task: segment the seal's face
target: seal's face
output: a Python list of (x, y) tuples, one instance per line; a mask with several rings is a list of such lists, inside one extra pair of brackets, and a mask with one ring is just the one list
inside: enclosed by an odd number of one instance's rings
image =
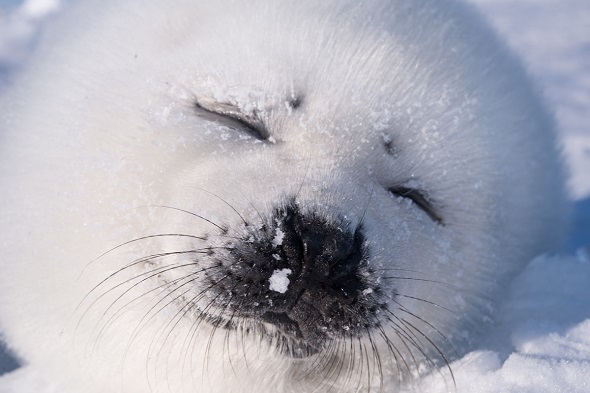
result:
[[(335, 29), (310, 44), (317, 57), (306, 57), (298, 51), (298, 38), (306, 26), (291, 25), (289, 35), (266, 43), (260, 49), (237, 34), (225, 32), (235, 64), (227, 69), (227, 58), (215, 59), (220, 48), (209, 46), (210, 36), (219, 33), (214, 27), (200, 25), (199, 34), (186, 37), (181, 46), (194, 45), (195, 59), (208, 59), (206, 64), (197, 63), (198, 71), (166, 75), (165, 83), (153, 83), (145, 109), (152, 129), (163, 139), (183, 139), (183, 145), (176, 143), (172, 162), (164, 162), (165, 177), (157, 178), (160, 201), (147, 204), (157, 222), (149, 224), (154, 234), (133, 242), (133, 263), (101, 284), (88, 299), (112, 290), (117, 294), (113, 303), (101, 306), (115, 313), (129, 309), (128, 301), (142, 302), (156, 294), (156, 306), (147, 306), (143, 321), (151, 321), (168, 311), (172, 318), (159, 329), (153, 348), (181, 345), (171, 339), (183, 327), (189, 330), (188, 346), (228, 337), (226, 363), (249, 361), (283, 364), (288, 381), (312, 380), (312, 384), (354, 385), (368, 379), (381, 383), (388, 373), (411, 374), (425, 357), (432, 365), (446, 362), (444, 353), (450, 349), (446, 328), (461, 310), (458, 299), (451, 299), (452, 279), (439, 277), (461, 269), (466, 257), (454, 255), (464, 245), (448, 212), (456, 202), (446, 196), (459, 188), (440, 189), (446, 183), (444, 172), (458, 163), (437, 162), (442, 135), (435, 131), (449, 120), (441, 116), (446, 110), (425, 105), (417, 111), (430, 111), (440, 124), (430, 122), (431, 116), (413, 114), (393, 91), (400, 72), (383, 67), (383, 61), (395, 61), (396, 45), (387, 35), (366, 49), (367, 42), (329, 42), (332, 37), (347, 33), (325, 21), (321, 23)], [(261, 342), (267, 353), (262, 356), (242, 353), (253, 342)], [(190, 370), (198, 369), (207, 357), (194, 350)], [(100, 320), (100, 335), (109, 330), (109, 317)], [(148, 286), (146, 294), (131, 294), (139, 284)], [(255, 28), (248, 28), (247, 38), (262, 34)], [(428, 310), (428, 318), (416, 310), (415, 303)], [(150, 243), (150, 252), (142, 251), (143, 243)], [(327, 51), (339, 54), (325, 61)], [(89, 304), (89, 310), (100, 310), (100, 306)], [(404, 92), (409, 100), (416, 92)], [(480, 141), (471, 143), (476, 152)], [(472, 251), (480, 240), (473, 239)]]
[[(364, 132), (363, 122), (370, 117), (361, 112), (322, 122), (314, 112), (325, 115), (325, 108), (314, 101), (306, 86), (300, 86), (301, 95), (289, 95), (273, 104), (260, 105), (256, 97), (237, 98), (230, 96), (216, 99), (196, 95), (181, 121), (197, 123), (200, 154), (186, 159), (169, 185), (165, 205), (150, 206), (167, 220), (178, 222), (173, 234), (158, 233), (162, 249), (146, 257), (146, 272), (141, 275), (158, 284), (161, 307), (151, 308), (144, 318), (150, 319), (164, 308), (178, 310), (161, 335), (167, 339), (181, 323), (194, 327), (195, 341), (215, 340), (215, 336), (238, 337), (246, 342), (262, 340), (275, 362), (293, 365), (291, 378), (298, 380), (328, 368), (326, 380), (335, 385), (357, 383), (364, 377), (381, 381), (400, 357), (412, 358), (403, 365), (404, 373), (410, 373), (422, 358), (443, 362), (442, 350), (427, 335), (434, 334), (447, 339), (431, 322), (405, 308), (408, 300), (444, 309), (438, 320), (443, 322), (450, 302), (430, 297), (415, 283), (430, 282), (438, 295), (448, 292), (449, 284), (419, 270), (412, 259), (424, 254), (414, 236), (431, 241), (430, 252), (445, 234), (444, 208), (434, 200), (418, 174), (400, 174), (401, 148), (393, 141), (399, 137), (383, 123)], [(125, 288), (133, 283), (125, 271), (111, 278)], [(128, 297), (125, 291), (115, 302), (123, 306)], [(436, 262), (449, 257), (442, 257), (428, 256)], [(358, 355), (364, 353), (367, 358), (358, 363)], [(228, 359), (247, 355), (232, 353)], [(305, 358), (305, 363), (290, 363)]]
[[(443, 349), (450, 351), (444, 328), (461, 312), (460, 297), (450, 298), (454, 282), (448, 271), (463, 271), (462, 264), (469, 261), (455, 222), (450, 212), (459, 201), (448, 196), (464, 194), (473, 184), (465, 173), (465, 183), (448, 187), (448, 171), (479, 150), (484, 142), (474, 137), (469, 151), (454, 159), (451, 146), (441, 153), (440, 148), (454, 143), (446, 132), (456, 118), (449, 104), (460, 98), (465, 108), (470, 106), (469, 97), (445, 97), (458, 92), (444, 88), (427, 92), (399, 89), (399, 80), (429, 78), (399, 63), (399, 51), (406, 51), (386, 34), (371, 43), (350, 37), (351, 33), (328, 20), (318, 21), (311, 15), (305, 17), (311, 25), (322, 25), (327, 30), (304, 48), (315, 55), (304, 54), (297, 37), (304, 36), (307, 25), (294, 24), (287, 18), (276, 26), (245, 26), (246, 32), (223, 31), (226, 49), (209, 45), (227, 15), (216, 15), (199, 27), (197, 34), (184, 37), (179, 47), (194, 49), (196, 59), (207, 59), (206, 63), (197, 62), (198, 72), (167, 76), (168, 85), (156, 85), (158, 101), (152, 113), (169, 106), (170, 94), (176, 95), (176, 107), (166, 115), (165, 130), (169, 130), (171, 118), (190, 147), (176, 154), (175, 173), (166, 188), (163, 207), (154, 208), (170, 222), (172, 216), (181, 226), (171, 230), (182, 238), (164, 237), (166, 255), (148, 260), (165, 289), (163, 296), (175, 299), (168, 307), (179, 307), (178, 323), (196, 323), (196, 341), (215, 334), (264, 341), (278, 360), (308, 358), (310, 369), (333, 367), (330, 384), (341, 375), (371, 373), (380, 378), (398, 357), (407, 359), (398, 366), (408, 373), (424, 357), (444, 363)], [(439, 96), (441, 101), (423, 103), (423, 94)], [(232, 68), (227, 68), (227, 57), (217, 58), (219, 53), (232, 53)], [(428, 318), (415, 310), (415, 303), (428, 310)], [(363, 365), (354, 358), (365, 351), (368, 357)], [(477, 249), (480, 239), (471, 239), (471, 252)], [(262, 37), (254, 45), (251, 37)], [(393, 69), (382, 65), (398, 63)]]
[[(11, 267), (0, 279), (9, 300), (0, 303), (6, 334), (26, 358), (66, 385), (103, 392), (192, 391), (215, 392), (390, 391), (404, 379), (440, 367), (465, 347), (489, 318), (497, 289), (528, 258), (552, 244), (559, 220), (560, 189), (549, 124), (520, 72), (469, 11), (443, 1), (283, 1), (215, 2), (178, 0), (173, 10), (158, 2), (124, 1), (82, 3), (47, 43), (22, 86), (9, 95), (1, 173), (3, 221), (7, 235), (4, 259)], [(95, 17), (78, 27), (78, 15), (88, 15), (88, 6)], [(18, 304), (35, 305), (29, 312)]]
[[(368, 348), (377, 357), (376, 337), (395, 350), (380, 348), (391, 356), (400, 356), (399, 344), (417, 349), (416, 358), (435, 351), (432, 345), (411, 343), (408, 328), (425, 335), (430, 327), (418, 321), (412, 329), (393, 311), (401, 306), (399, 296), (412, 297), (444, 308), (440, 299), (424, 298), (410, 290), (399, 294), (403, 281), (422, 280), (432, 272), (417, 270), (413, 259), (425, 254), (414, 237), (438, 239), (445, 238), (444, 206), (430, 189), (431, 164), (417, 164), (435, 146), (425, 138), (418, 149), (401, 140), (409, 130), (396, 129), (393, 99), (387, 94), (371, 97), (374, 82), (367, 88), (365, 77), (351, 79), (349, 75), (369, 75), (380, 81), (393, 80), (391, 70), (381, 68), (383, 59), (392, 56), (392, 48), (386, 46), (368, 59), (359, 59), (348, 43), (332, 44), (331, 50), (343, 54), (328, 61), (334, 75), (318, 78), (325, 59), (304, 58), (296, 50), (299, 25), (291, 34), (260, 51), (237, 36), (227, 37), (241, 66), (248, 69), (249, 85), (234, 87), (239, 79), (247, 77), (234, 69), (220, 75), (215, 55), (206, 45), (195, 50), (208, 60), (207, 70), (186, 82), (173, 79), (175, 88), (192, 86), (178, 115), (183, 129), (190, 129), (199, 150), (179, 165), (165, 206), (181, 210), (182, 234), (194, 234), (194, 252), (162, 258), (155, 265), (166, 270), (162, 275), (169, 297), (183, 293), (176, 305), (198, 320), (248, 336), (261, 336), (277, 354), (298, 358), (319, 355), (322, 364), (349, 351), (339, 348), (352, 345), (359, 354)], [(321, 38), (313, 50), (324, 54), (326, 44)], [(441, 294), (449, 288), (446, 282), (437, 282)], [(330, 94), (336, 85), (337, 95), (347, 98), (333, 99)], [(432, 259), (438, 245), (428, 245)], [(309, 64), (293, 67), (286, 64), (304, 61)], [(369, 341), (356, 348), (360, 339)], [(178, 244), (171, 251), (184, 249)], [(255, 29), (246, 36), (259, 34)], [(347, 58), (353, 63), (342, 65)]]

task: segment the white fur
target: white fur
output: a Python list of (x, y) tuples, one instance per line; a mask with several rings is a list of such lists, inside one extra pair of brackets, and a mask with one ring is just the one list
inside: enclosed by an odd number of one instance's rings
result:
[[(470, 10), (451, 1), (432, 0), (218, 1), (178, 0), (172, 3), (140, 0), (84, 1), (59, 19), (41, 43), (39, 53), (3, 98), (0, 152), (0, 324), (7, 343), (37, 374), (56, 385), (61, 393), (96, 392), (255, 392), (362, 391), (392, 390), (407, 373), (434, 369), (419, 351), (407, 349), (393, 333), (390, 337), (406, 360), (395, 359), (379, 339), (382, 375), (374, 357), (348, 354), (354, 364), (348, 375), (313, 368), (314, 358), (287, 359), (253, 337), (197, 325), (190, 313), (179, 320), (174, 304), (158, 303), (162, 293), (142, 294), (176, 277), (172, 271), (134, 286), (121, 284), (151, 267), (140, 264), (101, 284), (108, 276), (139, 257), (200, 246), (193, 240), (154, 238), (106, 251), (129, 240), (154, 234), (181, 233), (198, 236), (214, 232), (210, 223), (187, 214), (155, 206), (170, 206), (198, 214), (239, 233), (241, 219), (228, 203), (250, 221), (295, 193), (303, 209), (315, 209), (329, 218), (344, 214), (351, 223), (364, 222), (375, 265), (398, 269), (389, 274), (415, 278), (389, 281), (390, 290), (405, 295), (389, 311), (410, 321), (450, 358), (471, 345), (492, 314), (493, 302), (507, 279), (531, 257), (556, 245), (561, 229), (562, 183), (554, 146), (553, 126), (520, 68)], [(256, 143), (245, 133), (223, 127), (194, 115), (194, 99), (207, 97), (262, 113), (276, 143)], [(394, 184), (409, 184), (427, 191), (446, 222), (439, 226), (407, 199), (393, 197), (385, 188)], [(424, 336), (414, 333), (428, 357), (443, 360)], [(286, 105), (291, 97), (302, 97), (302, 106), (295, 111)], [(395, 154), (387, 154), (382, 144), (391, 139)], [(415, 318), (400, 311), (401, 306), (411, 310)]]

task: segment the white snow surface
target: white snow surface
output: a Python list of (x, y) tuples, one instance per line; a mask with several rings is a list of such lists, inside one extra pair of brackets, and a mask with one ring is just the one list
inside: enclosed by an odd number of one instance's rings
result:
[[(451, 364), (456, 384), (456, 391), (468, 393), (490, 393), (494, 392), (513, 393), (559, 393), (590, 392), (590, 255), (581, 250), (575, 257), (553, 256), (541, 256), (532, 261), (527, 268), (514, 282), (501, 309), (497, 324), (481, 347)], [(455, 391), (448, 370), (442, 369), (440, 374), (433, 374), (423, 382), (422, 390), (426, 392), (439, 393)]]
[[(413, 389), (424, 392), (507, 393), (562, 393), (590, 392), (590, 247), (572, 256), (557, 255), (537, 257), (514, 282), (502, 304), (496, 326), (478, 348), (452, 363), (453, 379), (445, 368), (433, 373)], [(590, 196), (590, 0), (471, 0), (490, 20), (517, 53), (522, 56), (555, 110), (568, 163), (571, 170), (570, 187), (572, 198), (579, 199)], [(0, 89), (11, 69), (26, 59), (40, 25), (59, 5), (58, 0), (0, 0)], [(0, 393), (17, 392), (53, 392), (51, 385), (37, 379), (34, 371), (25, 367), (0, 377)], [(272, 290), (283, 293), (288, 289), (290, 269), (276, 270), (271, 279)]]
[(0, 84), (3, 78), (2, 71), (10, 68), (25, 60), (27, 55), (31, 49), (34, 39), (45, 19), (59, 8), (60, 0), (27, 0), (22, 2), (10, 0), (0, 0)]

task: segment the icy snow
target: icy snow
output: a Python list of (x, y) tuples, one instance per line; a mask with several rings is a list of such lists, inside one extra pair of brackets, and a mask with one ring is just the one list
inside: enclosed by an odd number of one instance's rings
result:
[(281, 293), (285, 293), (288, 289), (290, 282), (290, 280), (286, 277), (292, 273), (291, 269), (286, 268), (281, 270), (277, 269), (275, 270), (269, 279), (269, 289), (273, 291)]
[[(434, 393), (452, 392), (479, 393), (503, 392), (508, 393), (590, 393), (590, 258), (587, 252), (581, 251), (575, 256), (542, 256), (532, 261), (524, 272), (515, 280), (502, 305), (496, 326), (480, 346), (451, 364), (456, 383), (454, 387), (446, 369), (433, 374), (422, 382), (420, 391)], [(590, 0), (471, 0), (491, 21), (508, 42), (522, 57), (540, 83), (557, 115), (563, 145), (572, 173), (570, 180), (571, 195), (578, 200), (590, 195)], [(58, 5), (57, 0), (0, 0), (0, 90), (10, 71), (25, 59), (41, 23)], [(0, 377), (0, 393), (17, 392), (49, 392), (53, 389), (37, 379), (34, 370), (25, 367)], [(270, 289), (283, 294), (288, 288), (290, 269), (276, 269), (270, 280)], [(584, 210), (576, 211), (577, 217), (586, 217), (584, 222), (579, 222), (574, 236), (587, 239), (590, 231), (590, 204), (585, 201)], [(0, 346), (0, 372), (10, 363), (4, 358)], [(276, 230), (275, 245), (282, 244), (282, 232)]]
[(494, 26), (523, 60), (540, 85), (556, 115), (567, 160), (572, 172), (569, 185), (573, 198), (580, 199), (590, 196), (590, 24), (590, 1), (586, 0), (470, 0), (488, 17)]
[[(504, 392), (509, 393), (590, 392), (590, 255), (580, 251), (576, 257), (552, 256), (537, 257), (514, 282), (502, 307), (497, 325), (479, 348), (451, 364), (458, 393), (481, 393)], [(447, 393), (451, 379), (447, 370), (442, 370), (442, 375), (436, 373), (424, 381), (423, 390), (432, 393)]]
[(10, 69), (24, 60), (28, 54), (37, 33), (45, 18), (58, 9), (59, 5), (59, 0), (27, 0), (23, 2), (12, 0), (0, 0), (0, 88), (2, 87), (4, 76), (2, 72)]
[(284, 233), (280, 228), (278, 225), (279, 225), (279, 222), (277, 222), (277, 226), (275, 230), (275, 235), (271, 243), (273, 246), (273, 248), (275, 248), (283, 244), (284, 234)]

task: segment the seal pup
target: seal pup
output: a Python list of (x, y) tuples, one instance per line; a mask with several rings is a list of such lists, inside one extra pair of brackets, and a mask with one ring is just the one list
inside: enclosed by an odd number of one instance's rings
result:
[(453, 1), (430, 0), (308, 1), (176, 1), (174, 7), (154, 0), (82, 1), (58, 19), (41, 43), (39, 52), (2, 101), (1, 185), (2, 271), (0, 278), (0, 318), (5, 340), (28, 368), (62, 392), (391, 392), (416, 383), (421, 373), (436, 372), (473, 345), (491, 317), (495, 300), (507, 281), (529, 258), (554, 246), (561, 230), (562, 183), (551, 121), (522, 70), (471, 10)]

